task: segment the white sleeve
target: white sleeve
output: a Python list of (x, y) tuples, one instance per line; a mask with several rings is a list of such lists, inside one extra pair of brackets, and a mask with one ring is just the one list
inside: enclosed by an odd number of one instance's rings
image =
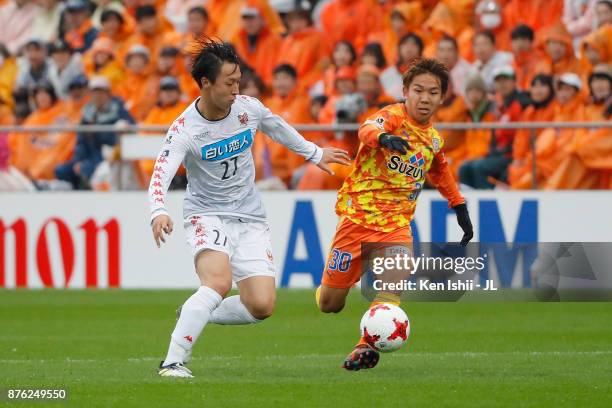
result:
[(315, 144), (307, 140), (301, 135), (281, 117), (274, 114), (258, 100), (254, 99), (260, 114), (260, 120), (258, 128), (270, 137), (275, 141), (284, 145), (291, 150), (305, 158), (317, 165), (321, 160), (323, 155), (323, 150)]
[(156, 160), (148, 191), (151, 216), (151, 221), (160, 214), (168, 214), (165, 206), (166, 196), (169, 186), (180, 165), (183, 161), (188, 149), (185, 135), (173, 126), (168, 132), (160, 152)]

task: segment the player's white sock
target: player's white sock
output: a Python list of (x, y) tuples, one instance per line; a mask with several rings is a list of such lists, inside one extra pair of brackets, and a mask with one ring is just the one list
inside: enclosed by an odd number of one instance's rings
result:
[(254, 318), (241, 301), (239, 296), (235, 295), (224, 299), (221, 303), (211, 314), (210, 322), (223, 325), (237, 325), (255, 323), (259, 323), (261, 320)]
[(183, 363), (186, 355), (192, 348), (210, 318), (212, 312), (218, 307), (222, 300), (221, 295), (209, 287), (205, 286), (201, 286), (182, 306), (181, 313), (171, 337), (171, 341), (167, 355), (163, 365), (166, 365), (178, 362)]

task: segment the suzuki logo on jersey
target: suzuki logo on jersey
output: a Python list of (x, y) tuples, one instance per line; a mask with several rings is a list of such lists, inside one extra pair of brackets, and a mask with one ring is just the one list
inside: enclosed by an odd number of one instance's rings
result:
[(416, 180), (422, 179), (424, 176), (424, 172), (422, 167), (425, 163), (424, 158), (420, 152), (409, 158), (409, 163), (403, 162), (399, 156), (395, 155), (391, 156), (390, 160), (387, 164), (387, 167), (391, 170), (393, 170), (412, 178)]
[(226, 159), (242, 152), (252, 146), (253, 142), (253, 136), (251, 130), (249, 129), (238, 134), (217, 142), (202, 147), (201, 151), (202, 153), (202, 160), (215, 161)]

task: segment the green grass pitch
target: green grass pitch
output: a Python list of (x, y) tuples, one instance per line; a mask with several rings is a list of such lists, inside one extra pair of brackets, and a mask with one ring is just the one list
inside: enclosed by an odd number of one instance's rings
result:
[(163, 357), (174, 322), (174, 310), (190, 295), (190, 291), (0, 291), (0, 388), (63, 388), (69, 388), (67, 402), (7, 402), (5, 396), (0, 397), (0, 406), (159, 407), (384, 407), (475, 407), (612, 407), (612, 303), (459, 302), (435, 303), (417, 302), (403, 305), (411, 320), (412, 332), (406, 348), (382, 357), (377, 369), (346, 373), (339, 366), (357, 339), (359, 318), (368, 306), (357, 293), (352, 294), (345, 310), (337, 315), (323, 315), (316, 310), (312, 291), (280, 291), (275, 315), (260, 325), (228, 327), (209, 325), (194, 350), (194, 358), (190, 365), (196, 378), (191, 380), (157, 378), (155, 368)]

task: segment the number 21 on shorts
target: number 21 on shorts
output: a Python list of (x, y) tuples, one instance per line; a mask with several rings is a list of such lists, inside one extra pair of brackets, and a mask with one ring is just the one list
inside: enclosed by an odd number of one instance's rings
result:
[(343, 252), (336, 248), (332, 249), (332, 256), (329, 261), (327, 266), (329, 270), (336, 270), (340, 272), (346, 272), (350, 268), (350, 264), (352, 259), (352, 254), (349, 252)]

